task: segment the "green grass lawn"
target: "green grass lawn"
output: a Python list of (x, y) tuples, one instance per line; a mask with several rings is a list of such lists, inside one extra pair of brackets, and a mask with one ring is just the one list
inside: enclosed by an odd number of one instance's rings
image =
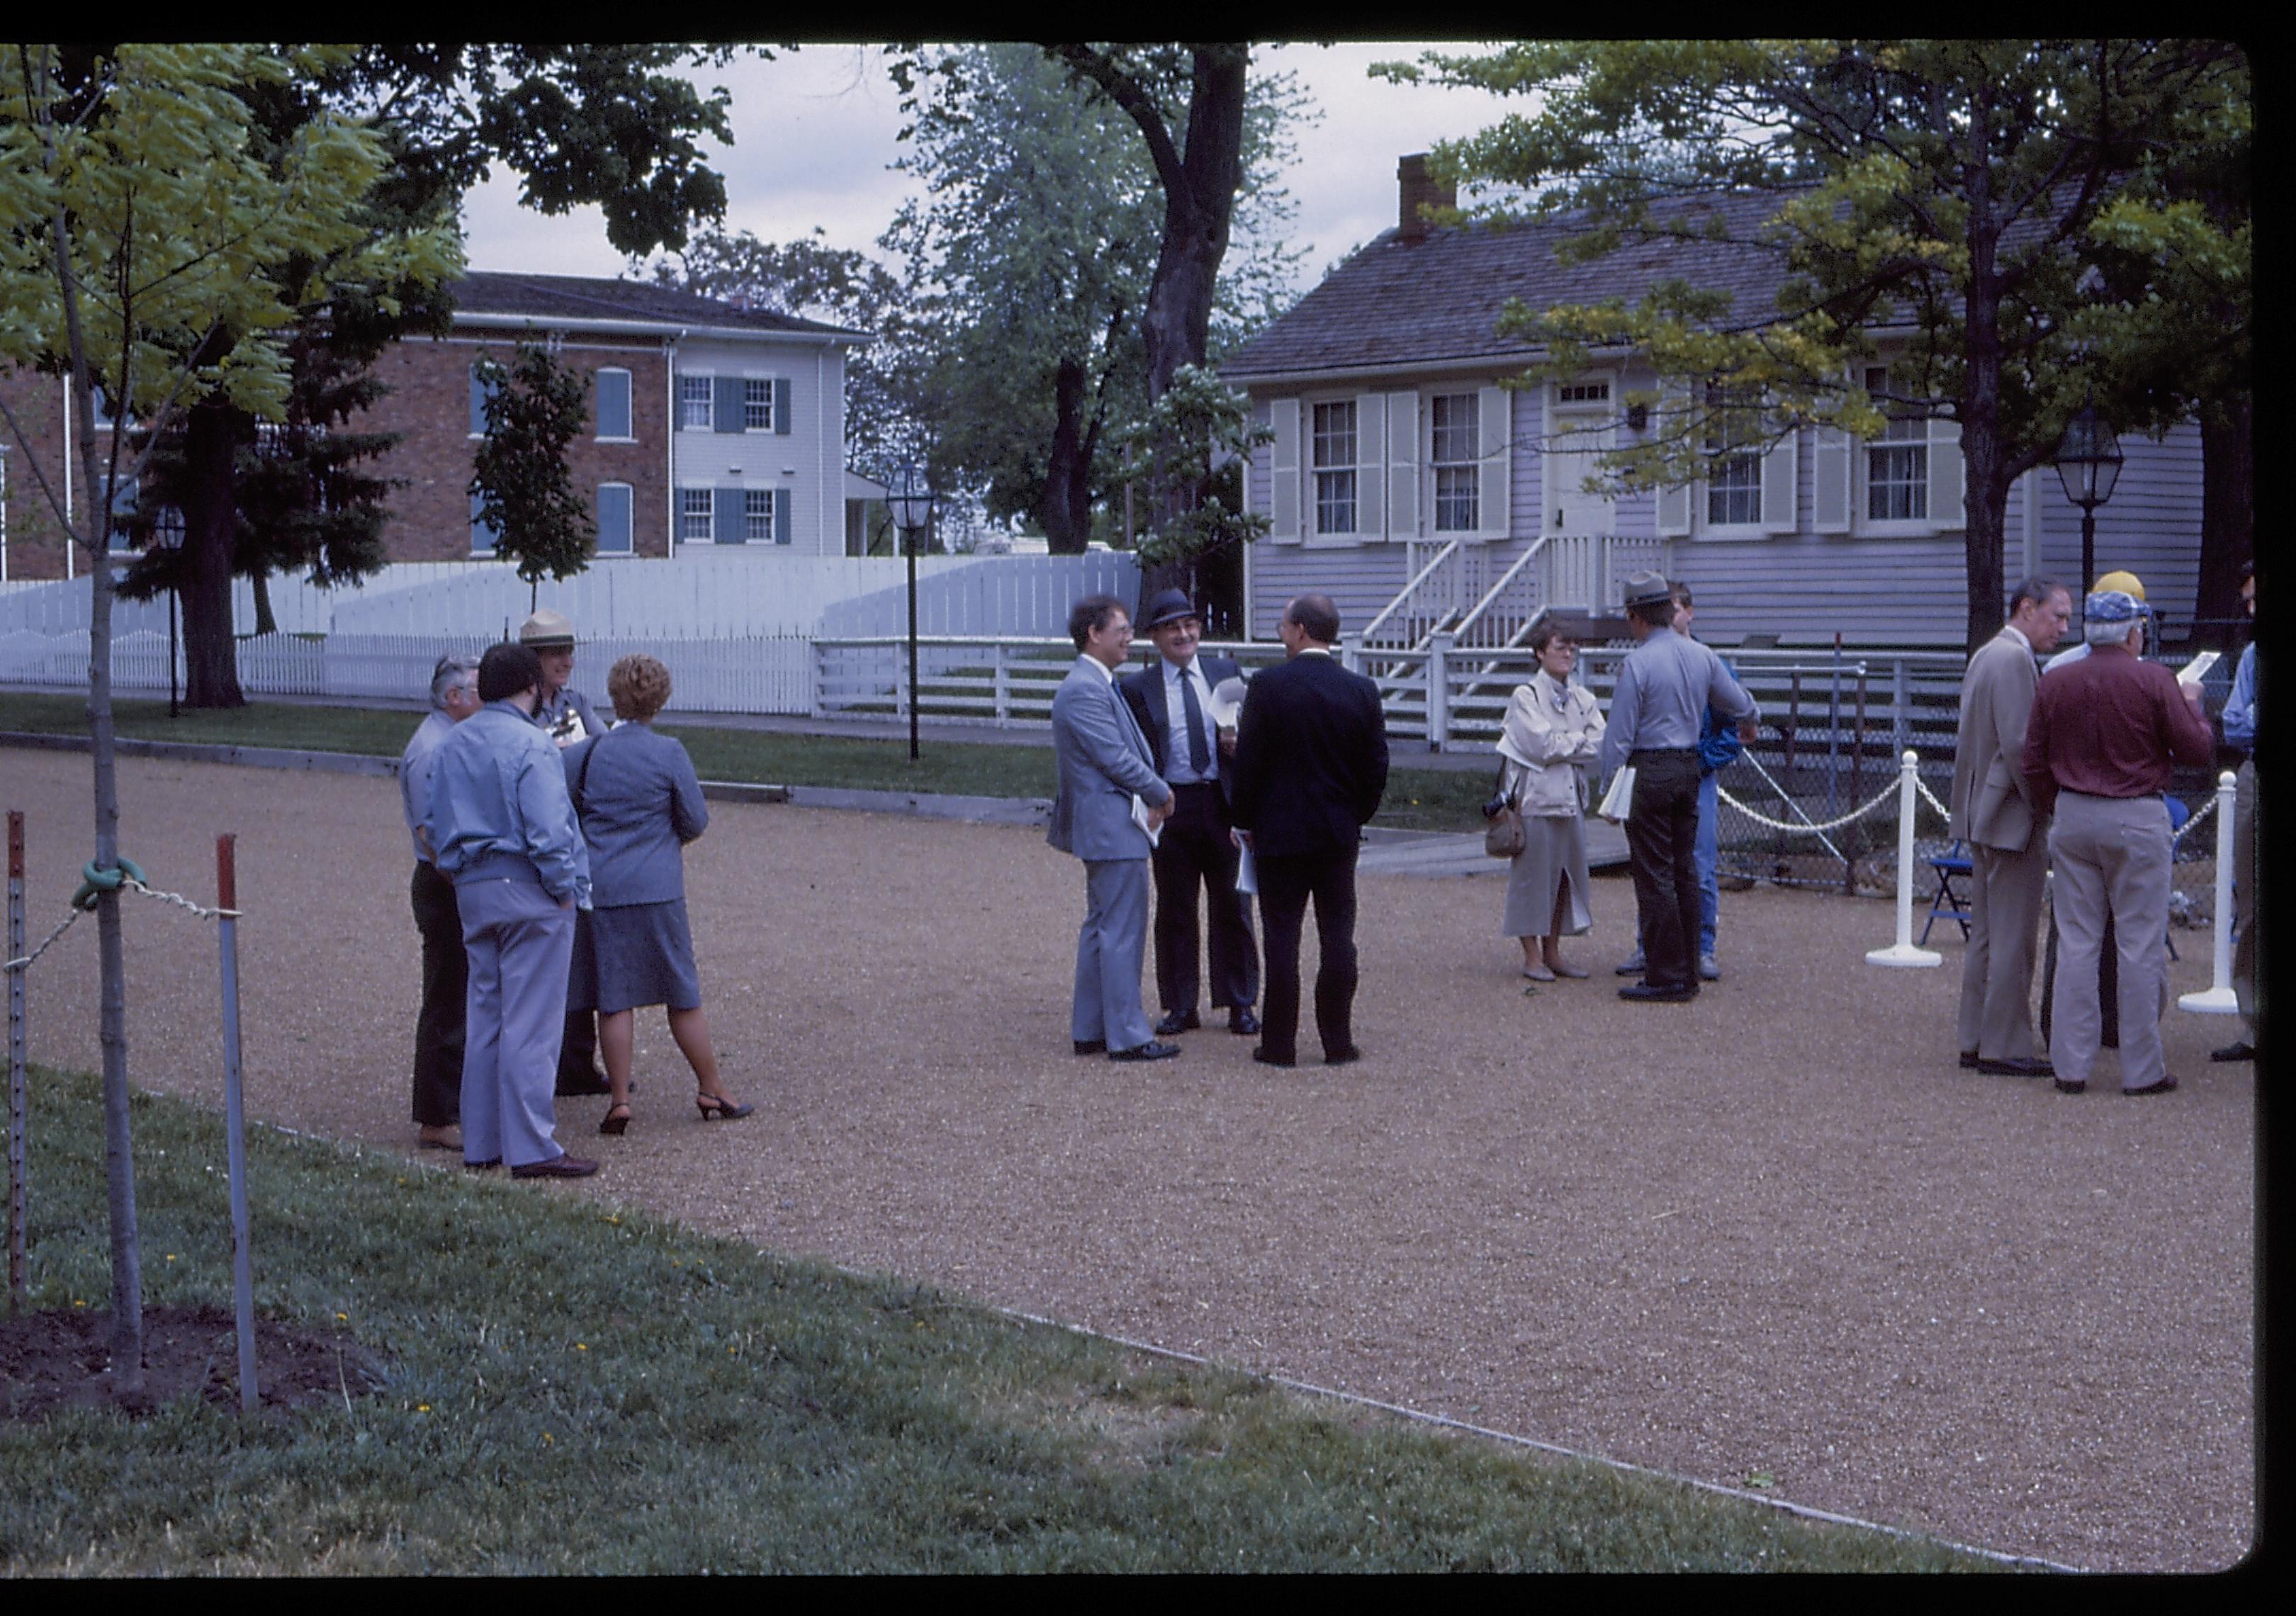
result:
[[(665, 724), (659, 727), (684, 742), (703, 779), (985, 796), (1050, 798), (1058, 787), (1051, 748), (930, 741), (914, 764), (908, 759), (906, 735), (870, 740)], [(124, 699), (114, 703), (117, 732), (124, 736), (398, 756), (420, 717), (409, 711), (266, 702), (225, 711), (187, 711), (171, 720), (164, 702)], [(1459, 831), (1480, 830), (1480, 804), (1489, 794), (1489, 771), (1451, 771), (1397, 767), (1375, 824), (1392, 828)], [(0, 729), (60, 734), (86, 733), (85, 696), (0, 692)]]
[[(1238, 1374), (1174, 1365), (996, 1314), (928, 1289), (771, 1256), (569, 1193), (257, 1128), (250, 1140), (257, 1306), (265, 1316), (347, 1336), (386, 1362), (381, 1390), (253, 1419), (186, 1399), (140, 1421), (86, 1408), (0, 1428), (0, 1570), (8, 1574), (681, 1573), (709, 1571), (1518, 1570), (1985, 1570), (1936, 1546), (1794, 1522), (1774, 1512), (1585, 1464), (1559, 1464), (1293, 1395)], [(148, 1303), (230, 1306), (228, 1213), (218, 1120), (183, 1102), (139, 1095), (133, 1107)], [(34, 1307), (101, 1306), (108, 1292), (100, 1109), (94, 1079), (35, 1072), (29, 1169)]]

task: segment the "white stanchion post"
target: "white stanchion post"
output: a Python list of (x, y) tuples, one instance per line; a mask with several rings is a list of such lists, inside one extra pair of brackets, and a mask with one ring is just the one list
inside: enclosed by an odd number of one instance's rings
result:
[(2238, 1013), (2237, 998), (2231, 982), (2233, 905), (2233, 869), (2234, 852), (2235, 775), (2230, 772), (2220, 773), (2217, 795), (2217, 851), (2215, 887), (2213, 983), (2210, 989), (2180, 996), (2179, 1007), (2188, 1012), (2222, 1014)]
[(1890, 947), (1868, 951), (1865, 956), (1868, 964), (1905, 968), (1940, 966), (1943, 956), (1936, 952), (1916, 947), (1912, 940), (1912, 909), (1914, 898), (1915, 817), (1916, 806), (1918, 756), (1910, 748), (1902, 753), (1899, 794), (1899, 824), (1895, 943)]

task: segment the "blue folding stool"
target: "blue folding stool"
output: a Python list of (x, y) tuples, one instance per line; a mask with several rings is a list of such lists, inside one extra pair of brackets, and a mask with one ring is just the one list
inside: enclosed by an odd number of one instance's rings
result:
[(1927, 861), (1937, 874), (1938, 887), (1919, 942), (1924, 947), (1937, 917), (1949, 917), (1960, 924), (1965, 941), (1970, 934), (1967, 903), (1952, 884), (1955, 878), (1972, 875), (1973, 860), (1963, 851), (1964, 841), (1956, 838), (1945, 853), (1932, 856)]

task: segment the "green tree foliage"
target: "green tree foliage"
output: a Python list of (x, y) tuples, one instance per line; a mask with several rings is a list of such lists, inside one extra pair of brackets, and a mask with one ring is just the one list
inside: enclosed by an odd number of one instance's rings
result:
[[(369, 241), (453, 227), (461, 194), (503, 163), (521, 176), (521, 201), (548, 215), (593, 202), (603, 209), (610, 242), (632, 256), (683, 243), (693, 220), (723, 213), (723, 180), (704, 162), (703, 141), (733, 142), (723, 88), (705, 94), (674, 69), (727, 62), (732, 47), (665, 45), (506, 45), (450, 43), (373, 45), (298, 58), (299, 70), (285, 80), (239, 87), (252, 117), (248, 137), (258, 154), (283, 151), (313, 119), (350, 121), (373, 131), (390, 160), (356, 215)], [(183, 591), (188, 699), (193, 706), (240, 705), (231, 642), (231, 576), (300, 572), (323, 584), (345, 580), (383, 564), (381, 549), (343, 541), (386, 520), (381, 488), (343, 480), (346, 422), (374, 393), (356, 378), (400, 334), (446, 330), (458, 259), (388, 283), (340, 274), (341, 252), (274, 269), (308, 334), (299, 351), (316, 372), (297, 392), (314, 414), (258, 446), (253, 415), (226, 398), (209, 398), (189, 414), (145, 492), (146, 503), (181, 511), (185, 541), (173, 562), (139, 569), (130, 584), (140, 592), (165, 587), (169, 571)], [(270, 506), (284, 483), (342, 498), (322, 526), (333, 541), (315, 551), (308, 508), (281, 521)], [(240, 488), (243, 474), (267, 484), (250, 499)]]
[(1136, 546), (1144, 564), (1191, 567), (1209, 557), (1253, 541), (1268, 529), (1268, 517), (1246, 510), (1243, 479), (1252, 449), (1274, 440), (1273, 429), (1252, 421), (1249, 401), (1207, 367), (1183, 366), (1145, 416), (1119, 435), (1126, 480), (1154, 515)]
[[(2208, 42), (1948, 40), (1540, 43), (1382, 67), (1384, 74), (1541, 97), (1538, 109), (1436, 151), (1437, 163), (1458, 178), (1525, 189), (1522, 200), (1485, 207), (1492, 217), (1582, 211), (1570, 253), (1584, 259), (1654, 237), (1731, 239), (1775, 253), (1786, 273), (1775, 308), (1749, 310), (1684, 279), (1659, 283), (1643, 299), (1509, 311), (1502, 327), (1547, 345), (1549, 375), (1578, 368), (1595, 349), (1641, 350), (1675, 386), (1658, 398), (1660, 431), (1606, 458), (1611, 479), (1624, 486), (1679, 485), (1694, 478), (1710, 443), (1742, 444), (1812, 422), (1874, 437), (1892, 410), (1947, 415), (1958, 422), (1966, 478), (1967, 634), (1973, 646), (2001, 619), (2005, 497), (2015, 477), (2049, 459), (2063, 426), (2108, 368), (2080, 333), (2083, 271), (2105, 250), (2096, 232), (2150, 166), (2169, 160), (2209, 119), (2236, 119), (2246, 96), (2246, 66), (2236, 48)], [(1739, 210), (1685, 204), (1751, 195), (1769, 199), (1743, 231), (1727, 223)], [(1865, 359), (1887, 362), (1889, 385), (1877, 399), (1857, 383)]]
[[(1100, 93), (1032, 46), (998, 45), (919, 53), (898, 62), (915, 151), (899, 163), (928, 183), (929, 198), (904, 208), (882, 242), (907, 261), (915, 329), (931, 364), (919, 381), (920, 410), (933, 429), (935, 474), (945, 482), (979, 489), (992, 518), (1034, 518), (1056, 553), (1081, 553), (1118, 473), (1111, 430), (1144, 414), (1152, 395), (1148, 317), (1169, 212), (1157, 170), (1135, 127)], [(1244, 247), (1217, 281), (1198, 344), (1237, 341), (1280, 308), (1293, 261), (1278, 242), (1292, 209), (1277, 179), (1303, 100), (1287, 75), (1259, 81), (1244, 104), (1238, 223)], [(1188, 81), (1176, 58), (1162, 76), (1147, 76), (1165, 119), (1185, 118)]]
[(595, 540), (594, 521), (572, 484), (566, 451), (588, 423), (587, 375), (559, 365), (545, 347), (521, 341), (509, 366), (488, 356), (478, 360), (473, 371), (484, 391), (485, 435), (477, 450), (470, 492), (478, 498), (477, 519), (494, 531), (496, 555), (516, 560), (519, 576), (534, 585), (545, 575), (560, 580), (586, 570)]
[[(314, 48), (278, 53), (246, 45), (121, 45), (102, 50), (20, 45), (0, 52), (0, 363), (70, 376), (79, 441), (93, 446), (95, 390), (162, 436), (180, 414), (214, 398), (267, 421), (286, 418), (292, 388), (290, 347), (298, 306), (278, 273), (291, 262), (336, 261), (346, 276), (388, 287), (450, 262), (452, 241), (437, 232), (369, 233), (361, 216), (388, 158), (373, 134), (324, 114), (307, 120), (286, 143), (266, 148), (244, 87), (286, 86), (342, 60), (339, 53)], [(86, 488), (73, 517), (9, 411), (7, 423), (53, 516), (90, 554), (90, 723), (94, 742), (94, 873), (121, 870), (111, 676), (114, 501), (107, 495), (146, 469), (120, 431), (80, 463)], [(95, 897), (111, 1235), (111, 1362), (114, 1389), (129, 1397), (142, 1393), (142, 1297), (129, 1114), (124, 947), (116, 875)]]
[(890, 267), (861, 252), (826, 246), (822, 230), (785, 243), (764, 242), (746, 230), (732, 235), (713, 226), (698, 233), (672, 263), (663, 259), (652, 271), (655, 283), (754, 308), (872, 332), (876, 341), (848, 352), (845, 378), (847, 457), (853, 468), (882, 480), (901, 462), (923, 460), (930, 435), (922, 407), (922, 337), (911, 313), (909, 289)]

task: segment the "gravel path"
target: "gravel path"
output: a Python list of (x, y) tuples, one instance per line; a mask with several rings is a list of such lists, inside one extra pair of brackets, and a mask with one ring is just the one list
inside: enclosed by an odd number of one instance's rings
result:
[[(562, 1102), (561, 1138), (609, 1165), (575, 1192), (634, 1203), (762, 1245), (931, 1281), (986, 1300), (1689, 1475), (1742, 1486), (1762, 1475), (1796, 1501), (2100, 1570), (2210, 1570), (2232, 1564), (2254, 1541), (2253, 1070), (2207, 1062), (2229, 1022), (2170, 1011), (2165, 1037), (2179, 1093), (2139, 1102), (1958, 1070), (1950, 1032), (1959, 944), (1943, 927), (1944, 970), (1878, 971), (1858, 956), (1890, 939), (1884, 905), (1767, 890), (1724, 897), (1723, 981), (1691, 1007), (1621, 1005), (1608, 975), (1521, 992), (1496, 879), (1364, 879), (1359, 1066), (1273, 1073), (1223, 1030), (1188, 1035), (1181, 1060), (1142, 1070), (1069, 1054), (1066, 1001), (1081, 881), (1032, 831), (727, 803), (688, 858), (689, 895), (709, 1005), (732, 1088), (762, 1107), (740, 1126), (701, 1125), (659, 1011), (641, 1014), (638, 1120), (621, 1141), (595, 1136), (602, 1101)], [(261, 1119), (411, 1152), (406, 1069), (418, 971), (394, 783), (127, 759), (122, 846), (163, 885), (212, 901), (212, 836), (239, 832), (250, 1107)], [(129, 911), (132, 1067), (140, 1084), (220, 1101), (212, 939), (190, 915), (142, 902)], [(29, 810), (33, 937), (53, 923), (89, 846), (86, 759), (0, 751), (0, 804)], [(94, 928), (83, 923), (32, 975), (35, 1058), (95, 1067)], [(1631, 891), (1603, 879), (1579, 960), (1604, 968), (1626, 950)], [(2209, 950), (2196, 939), (2171, 975), (2177, 992), (2206, 986)]]

